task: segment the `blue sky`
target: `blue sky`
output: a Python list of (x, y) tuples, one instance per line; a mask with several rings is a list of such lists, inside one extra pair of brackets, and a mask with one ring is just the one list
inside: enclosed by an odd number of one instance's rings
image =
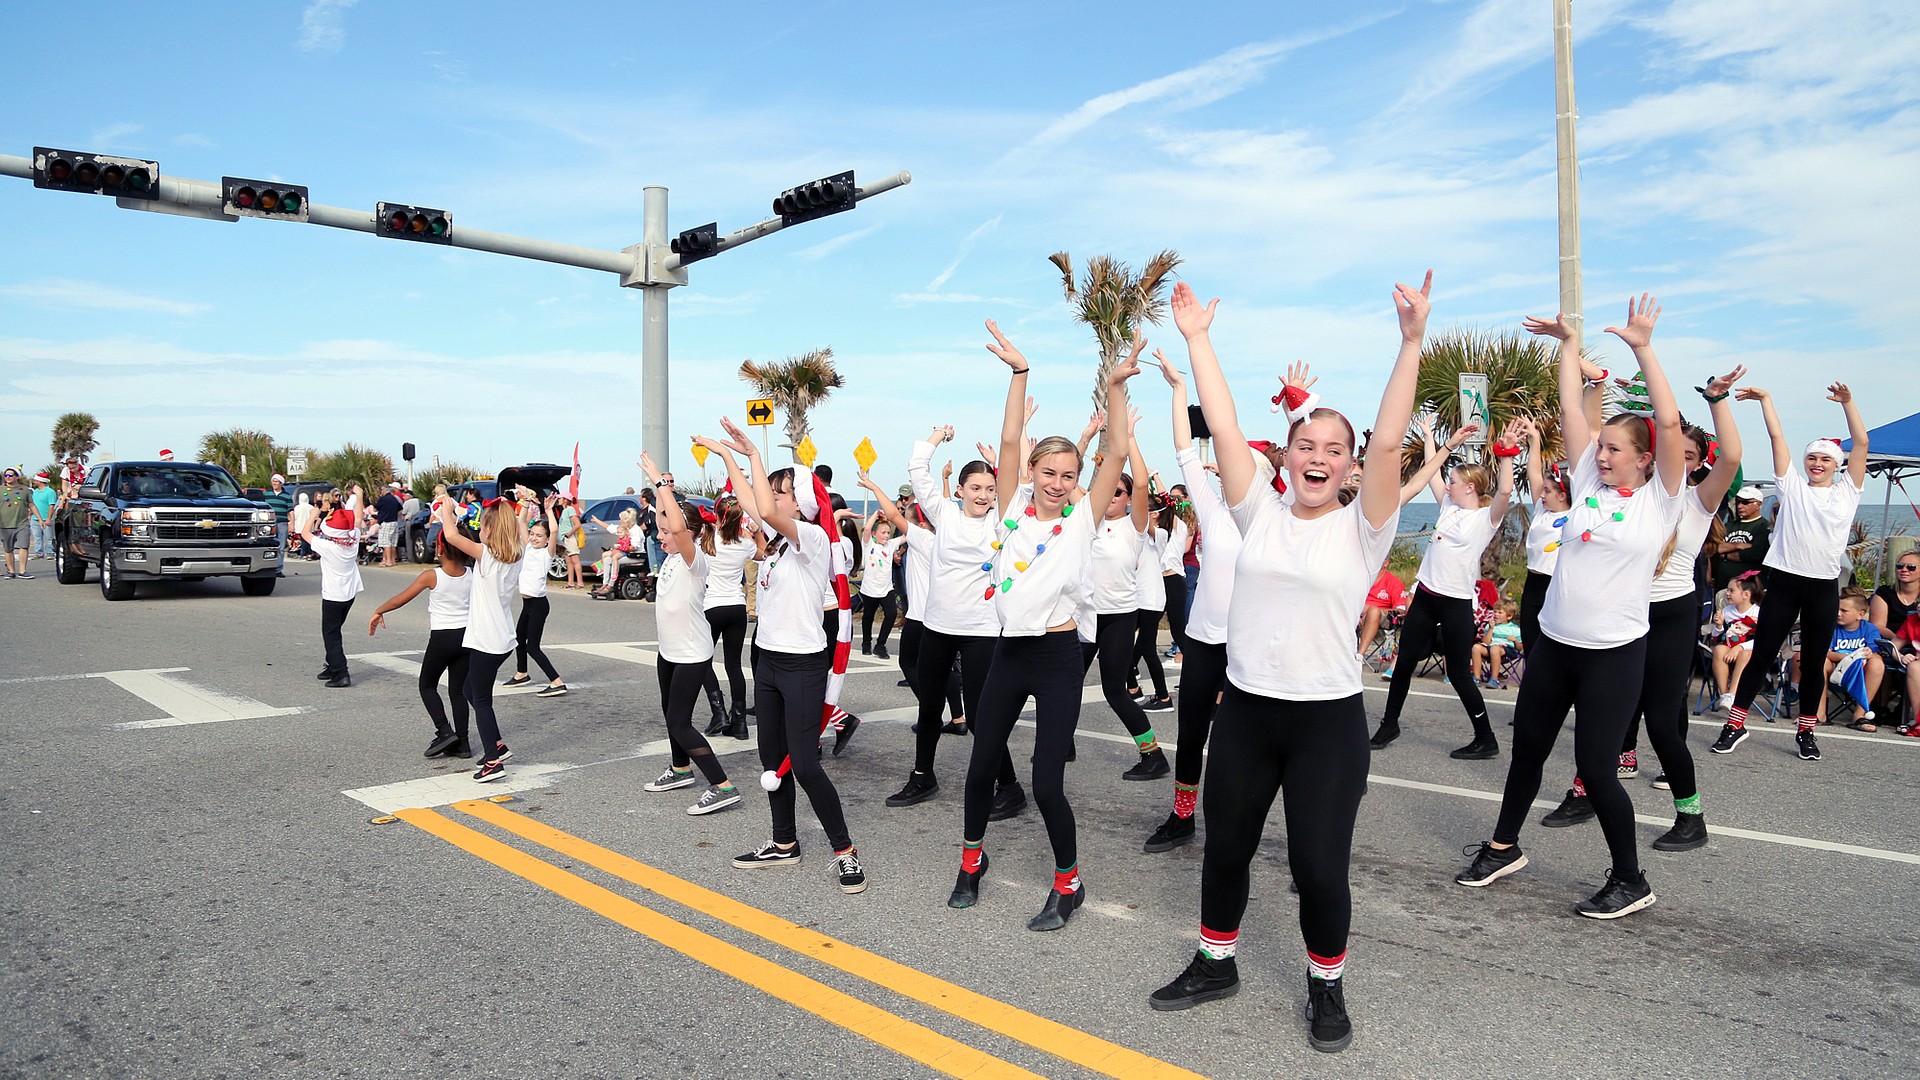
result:
[[(154, 158), (172, 176), (263, 176), (310, 185), (317, 203), (369, 208), (380, 198), (451, 208), (461, 226), (617, 249), (640, 240), (640, 187), (669, 186), (674, 230), (717, 219), (725, 231), (760, 220), (781, 188), (852, 167), (862, 178), (911, 169), (912, 186), (701, 264), (671, 298), (674, 466), (691, 473), (683, 439), (743, 410), (737, 364), (832, 345), (848, 383), (813, 422), (824, 459), (845, 470), (861, 437), (880, 448), (879, 480), (900, 483), (909, 443), (938, 421), (957, 424), (963, 445), (994, 435), (1005, 383), (980, 324), (994, 317), (1035, 362), (1036, 432), (1077, 432), (1086, 416), (1094, 355), (1090, 334), (1069, 319), (1048, 253), (1112, 254), (1136, 263), (1171, 246), (1198, 292), (1224, 298), (1215, 338), (1255, 427), (1288, 360), (1312, 361), (1329, 403), (1367, 417), (1395, 352), (1389, 286), (1436, 268), (1435, 326), (1508, 327), (1557, 298), (1549, 0), (1321, 4), (974, 4), (958, 15), (920, 5), (527, 5), (323, 0), (311, 4), (96, 8), (15, 4), (0, 21), (10, 62), (0, 77), (0, 153), (27, 156), (34, 144)], [(101, 418), (103, 450), (134, 458), (236, 425), (328, 450), (347, 440), (485, 466), (565, 458), (577, 438), (593, 494), (638, 482), (640, 295), (595, 272), (257, 219), (223, 224), (117, 210), (111, 201), (0, 178), (0, 460), (41, 464), (53, 417), (78, 408)], [(1920, 236), (1920, 6), (1898, 0), (1583, 0), (1575, 6), (1587, 309), (1597, 330), (1640, 289), (1662, 296), (1661, 355), (1683, 386), (1742, 361), (1774, 392), (1794, 442), (1843, 430), (1819, 387), (1846, 378), (1875, 426), (1916, 408), (1909, 263)], [(1151, 371), (1135, 384), (1150, 458), (1171, 467), (1164, 387)], [(1171, 325), (1154, 337), (1185, 365)]]

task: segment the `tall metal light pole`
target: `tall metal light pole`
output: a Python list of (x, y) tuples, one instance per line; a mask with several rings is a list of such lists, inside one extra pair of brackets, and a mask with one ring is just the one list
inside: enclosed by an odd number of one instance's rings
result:
[(1558, 196), (1558, 225), (1560, 309), (1577, 332), (1584, 330), (1578, 197), (1578, 164), (1575, 140), (1576, 116), (1571, 28), (1571, 0), (1553, 0)]

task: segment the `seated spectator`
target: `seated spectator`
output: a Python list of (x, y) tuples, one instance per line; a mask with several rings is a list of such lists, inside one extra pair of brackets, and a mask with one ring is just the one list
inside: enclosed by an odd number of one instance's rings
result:
[(1878, 652), (1881, 636), (1878, 627), (1867, 621), (1869, 603), (1866, 593), (1856, 587), (1842, 590), (1839, 608), (1838, 625), (1824, 662), (1821, 703), (1818, 715), (1825, 716), (1828, 682), (1837, 682), (1854, 701), (1853, 720), (1848, 726), (1864, 732), (1876, 731), (1871, 704), (1885, 674), (1885, 665)]
[(1753, 630), (1757, 625), (1763, 588), (1758, 571), (1747, 571), (1728, 583), (1727, 602), (1713, 617), (1713, 673), (1718, 694), (1716, 709), (1729, 709), (1733, 700), (1733, 691), (1754, 651)]
[(1404, 611), (1410, 603), (1404, 585), (1391, 569), (1383, 566), (1378, 577), (1369, 590), (1359, 630), (1358, 654), (1365, 658), (1377, 637), (1385, 616), (1390, 611)]
[[(1908, 617), (1893, 640), (1892, 652), (1905, 674), (1906, 708), (1920, 714), (1920, 612)], [(1901, 735), (1920, 737), (1920, 723), (1903, 723), (1899, 729)]]
[(1517, 624), (1518, 605), (1510, 600), (1502, 600), (1497, 607), (1497, 619), (1486, 628), (1480, 641), (1474, 645), (1472, 661), (1476, 680), (1485, 686), (1493, 687), (1504, 684), (1503, 657), (1519, 653), (1522, 641), (1520, 628)]

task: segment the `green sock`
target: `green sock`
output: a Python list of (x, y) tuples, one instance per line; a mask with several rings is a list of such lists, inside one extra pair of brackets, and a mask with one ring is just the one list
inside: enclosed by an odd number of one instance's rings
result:
[(731, 781), (726, 781), (719, 785), (718, 786), (718, 790), (725, 792), (729, 792), (735, 789)]
[(1143, 734), (1133, 736), (1141, 755), (1151, 754), (1158, 749), (1156, 735), (1152, 728), (1148, 728)]
[(1697, 793), (1684, 799), (1674, 799), (1677, 813), (1698, 815), (1702, 813), (1701, 802), (1701, 796)]

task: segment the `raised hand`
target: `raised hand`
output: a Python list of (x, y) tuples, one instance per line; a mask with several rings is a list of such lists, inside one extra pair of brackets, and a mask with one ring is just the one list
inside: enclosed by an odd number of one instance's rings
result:
[(1317, 376), (1310, 376), (1310, 365), (1303, 361), (1290, 363), (1287, 374), (1283, 379), (1283, 385), (1298, 388), (1304, 391), (1310, 389), (1317, 381)]
[(1088, 441), (1104, 427), (1106, 422), (1106, 413), (1102, 410), (1096, 409), (1090, 416), (1087, 424), (1083, 430), (1081, 442)]
[(1130, 437), (1134, 433), (1141, 418), (1140, 412), (1137, 408), (1129, 407), (1128, 426), (1128, 430)]
[(644, 476), (650, 485), (658, 482), (659, 474), (649, 454), (643, 451), (637, 464), (641, 469)]
[(722, 463), (731, 460), (731, 453), (736, 450), (731, 444), (710, 436), (695, 435), (691, 437), (692, 443), (706, 448), (709, 452), (722, 455)]
[(1430, 448), (1433, 444), (1431, 423), (1425, 415), (1416, 414), (1409, 420), (1409, 430), (1418, 433), (1423, 443)]
[(932, 445), (937, 446), (953, 438), (955, 430), (952, 425), (942, 425), (934, 427), (927, 441)]
[(1394, 287), (1394, 305), (1404, 342), (1417, 343), (1423, 340), (1427, 321), (1431, 309), (1430, 300), (1433, 273), (1430, 268), (1426, 273), (1422, 286), (1417, 290), (1397, 282)]
[(1527, 438), (1531, 430), (1531, 421), (1524, 417), (1517, 417), (1508, 422), (1499, 440), (1502, 445), (1513, 447), (1519, 447), (1523, 439)]
[(1766, 402), (1770, 400), (1770, 393), (1763, 388), (1755, 386), (1743, 386), (1736, 388), (1733, 392), (1736, 400), (1747, 401)]
[(1845, 405), (1852, 401), (1852, 395), (1850, 389), (1846, 384), (1839, 382), (1834, 382), (1827, 387), (1827, 399), (1831, 401)]
[(880, 494), (880, 490), (875, 482), (871, 480), (868, 473), (863, 470), (857, 473), (857, 486), (873, 492), (877, 495)]
[(1030, 364), (1023, 355), (1001, 332), (994, 320), (987, 320), (985, 324), (996, 343), (985, 347), (992, 353), (1006, 363), (1013, 372), (1017, 374), (1029, 368)]
[(949, 460), (943, 465), (942, 476), (943, 481), (951, 479), (953, 471), (953, 463)]
[(1129, 362), (1136, 362), (1145, 349), (1147, 342), (1142, 329), (1136, 326), (1133, 331), (1131, 349), (1128, 356)]
[(1604, 332), (1613, 334), (1634, 349), (1650, 346), (1653, 331), (1661, 310), (1657, 300), (1649, 294), (1643, 292), (1637, 301), (1629, 299), (1629, 317), (1625, 328), (1609, 326)]
[(1038, 406), (1034, 397), (1028, 396), (1025, 402), (1025, 413), (1024, 420), (1026, 424), (1030, 424), (1032, 418), (1037, 411)]
[(1202, 306), (1190, 286), (1185, 281), (1177, 282), (1171, 297), (1170, 306), (1176, 327), (1186, 338), (1207, 332), (1214, 318), (1219, 302), (1218, 297)]
[(977, 451), (990, 468), (997, 469), (997, 451), (983, 442), (976, 442)]
[(727, 433), (728, 439), (720, 444), (726, 448), (749, 458), (756, 456), (757, 452), (751, 440), (727, 417), (723, 416), (720, 421), (723, 430)]
[(1735, 369), (1724, 375), (1716, 377), (1710, 380), (1704, 389), (1706, 394), (1711, 397), (1719, 397), (1728, 393), (1736, 382), (1746, 374), (1748, 369), (1743, 365), (1737, 365)]
[(1479, 425), (1467, 422), (1454, 431), (1447, 441), (1447, 447), (1450, 451), (1457, 449), (1466, 442), (1468, 438), (1480, 430)]
[(1184, 380), (1181, 374), (1172, 364), (1168, 362), (1162, 350), (1155, 348), (1153, 355), (1161, 373), (1171, 388), (1177, 390), (1184, 387)]
[(1140, 372), (1140, 367), (1134, 358), (1130, 357), (1124, 361), (1115, 365), (1109, 372), (1107, 378), (1107, 386), (1112, 387), (1119, 387)]
[(1530, 316), (1523, 319), (1523, 327), (1531, 334), (1550, 337), (1563, 341), (1569, 340), (1576, 334), (1563, 312), (1550, 319)]

